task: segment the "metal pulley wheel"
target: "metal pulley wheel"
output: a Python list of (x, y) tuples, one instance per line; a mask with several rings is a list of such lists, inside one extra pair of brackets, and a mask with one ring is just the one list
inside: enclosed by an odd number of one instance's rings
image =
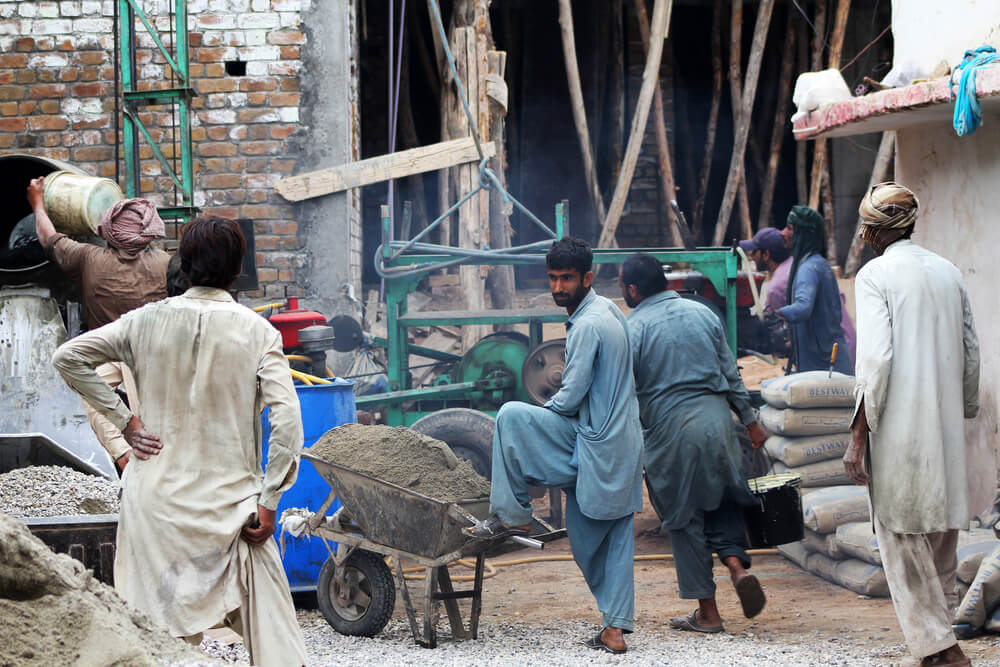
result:
[(354, 318), (348, 315), (338, 315), (328, 320), (328, 326), (332, 327), (334, 331), (334, 340), (332, 346), (335, 351), (340, 352), (348, 352), (359, 348), (363, 342), (364, 336), (361, 324)]
[(562, 380), (565, 368), (565, 358), (566, 338), (561, 338), (544, 342), (532, 350), (524, 362), (522, 369), (522, 380), (525, 391), (534, 403), (541, 406), (550, 399), (562, 386)]

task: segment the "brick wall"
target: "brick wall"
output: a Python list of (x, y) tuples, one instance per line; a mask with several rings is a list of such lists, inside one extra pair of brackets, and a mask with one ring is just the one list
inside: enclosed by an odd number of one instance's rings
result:
[[(300, 19), (312, 0), (188, 0), (191, 74), (196, 96), (193, 106), (192, 128), (196, 203), (206, 213), (254, 220), (260, 289), (248, 297), (274, 297), (284, 294), (286, 286), (294, 286), (305, 261), (296, 208), (273, 190), (274, 182), (294, 171), (299, 150), (294, 138), (302, 133), (300, 75), (307, 38)], [(115, 178), (113, 1), (107, 0), (0, 1), (0, 152), (27, 152), (68, 161), (91, 173)], [(169, 87), (168, 68), (145, 31), (139, 30), (138, 77), (142, 87)], [(142, 194), (163, 204), (173, 205), (172, 183), (142, 141)], [(174, 121), (167, 107), (157, 107), (140, 115), (169, 160), (174, 157), (170, 141)], [(140, 3), (162, 34), (170, 31), (172, 0), (146, 0)], [(245, 76), (227, 73), (226, 62), (245, 62)]]

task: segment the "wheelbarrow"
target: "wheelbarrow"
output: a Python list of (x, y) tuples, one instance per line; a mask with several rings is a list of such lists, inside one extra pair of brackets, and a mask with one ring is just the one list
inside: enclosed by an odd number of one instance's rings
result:
[[(302, 452), (332, 489), (317, 513), (302, 513), (309, 535), (322, 539), (331, 553), (320, 571), (317, 587), (317, 604), (329, 624), (341, 634), (370, 637), (379, 633), (389, 621), (395, 605), (396, 589), (404, 603), (412, 635), (417, 644), (431, 649), (437, 646), (438, 602), (444, 603), (454, 639), (477, 638), (481, 610), (485, 556), (527, 546), (541, 549), (544, 543), (565, 536), (565, 530), (557, 530), (535, 518), (541, 533), (530, 538), (511, 538), (515, 543), (475, 540), (462, 531), (489, 514), (489, 498), (475, 498), (447, 503)], [(403, 559), (425, 566), (422, 632), (418, 627), (416, 611), (406, 584), (402, 564)], [(454, 591), (448, 565), (462, 558), (476, 558), (472, 589)], [(468, 627), (463, 621), (458, 599), (472, 599)], [(343, 506), (329, 517), (324, 515), (336, 497)], [(395, 586), (393, 574), (384, 558), (391, 555), (395, 571)], [(338, 543), (335, 551), (328, 542)]]

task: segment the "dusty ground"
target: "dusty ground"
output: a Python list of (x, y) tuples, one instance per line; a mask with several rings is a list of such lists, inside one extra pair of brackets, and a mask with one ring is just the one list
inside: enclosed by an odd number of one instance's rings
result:
[[(727, 633), (776, 645), (801, 646), (834, 643), (879, 650), (880, 664), (901, 664), (909, 660), (890, 600), (867, 598), (818, 578), (776, 554), (755, 555), (752, 571), (760, 578), (768, 596), (767, 608), (752, 621), (742, 617), (740, 606), (723, 566), (716, 565), (717, 598)], [(560, 620), (600, 623), (600, 615), (582, 577), (573, 561), (522, 564), (499, 568), (496, 575), (484, 581), (483, 619), (541, 625)], [(689, 613), (698, 605), (679, 598), (672, 560), (653, 560), (635, 563), (637, 631), (667, 632), (666, 623), (671, 618)], [(647, 500), (645, 511), (636, 518), (636, 556), (670, 553), (669, 538), (658, 535), (658, 521)], [(975, 664), (1000, 664), (1000, 636), (990, 635), (961, 643)], [(547, 545), (543, 551), (525, 550), (494, 559), (498, 563), (520, 558), (571, 554), (567, 539)], [(396, 605), (395, 618), (406, 619), (402, 604)], [(443, 617), (439, 629), (444, 630), (447, 622)], [(454, 568), (455, 575), (463, 573), (461, 568)], [(690, 642), (701, 638), (691, 634)]]

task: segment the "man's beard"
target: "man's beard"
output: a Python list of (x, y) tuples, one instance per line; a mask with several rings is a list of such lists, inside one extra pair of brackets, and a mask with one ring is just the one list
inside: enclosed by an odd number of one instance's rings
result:
[(633, 309), (637, 307), (641, 301), (632, 297), (631, 295), (626, 292), (623, 296), (624, 300), (626, 304), (629, 308)]
[(581, 283), (579, 288), (575, 293), (563, 292), (553, 292), (552, 297), (557, 306), (574, 309), (581, 303), (589, 289)]

